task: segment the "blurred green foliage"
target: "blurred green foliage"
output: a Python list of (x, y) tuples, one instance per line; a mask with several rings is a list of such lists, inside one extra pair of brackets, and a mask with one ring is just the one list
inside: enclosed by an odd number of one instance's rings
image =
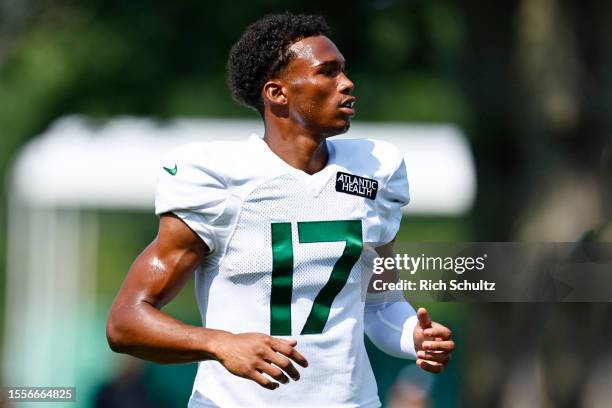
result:
[(7, 160), (23, 142), (40, 132), (54, 119), (70, 112), (102, 117), (125, 114), (161, 117), (190, 116), (256, 116), (251, 112), (233, 103), (225, 84), (225, 66), (228, 50), (247, 25), (263, 14), (285, 10), (308, 12), (324, 12), (334, 30), (333, 37), (347, 57), (349, 68), (357, 83), (356, 92), (360, 99), (359, 120), (436, 121), (465, 123), (470, 114), (466, 101), (456, 84), (457, 62), (462, 44), (463, 30), (459, 12), (452, 2), (398, 4), (356, 3), (349, 7), (331, 6), (325, 2), (270, 2), (218, 5), (192, 1), (175, 4), (160, 2), (91, 1), (87, 2), (47, 1), (38, 6), (0, 56), (0, 130), (2, 135), (0, 165), (5, 170)]

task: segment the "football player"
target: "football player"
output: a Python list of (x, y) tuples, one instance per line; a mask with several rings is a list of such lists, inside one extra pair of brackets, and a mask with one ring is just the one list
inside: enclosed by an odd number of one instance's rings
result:
[[(112, 350), (163, 363), (200, 362), (189, 407), (380, 407), (375, 379), (364, 346), (364, 331), (376, 345), (393, 356), (417, 359), (417, 364), (427, 371), (440, 372), (448, 362), (454, 345), (449, 329), (431, 321), (425, 308), (416, 313), (408, 303), (387, 293), (375, 293), (364, 303), (365, 289), (371, 276), (363, 259), (367, 248), (375, 248), (379, 256), (393, 256), (392, 243), (399, 228), (401, 209), (409, 200), (407, 178), (402, 156), (393, 145), (375, 140), (328, 140), (348, 130), (355, 111), (354, 85), (347, 76), (344, 57), (329, 37), (329, 29), (322, 17), (286, 14), (268, 16), (249, 26), (231, 50), (228, 65), (230, 87), (235, 99), (261, 113), (265, 126), (264, 138), (254, 135), (242, 142), (191, 143), (167, 154), (161, 165), (155, 204), (160, 220), (158, 237), (135, 260), (112, 307), (107, 324), (107, 334)], [(160, 311), (194, 274), (203, 327), (188, 326)]]

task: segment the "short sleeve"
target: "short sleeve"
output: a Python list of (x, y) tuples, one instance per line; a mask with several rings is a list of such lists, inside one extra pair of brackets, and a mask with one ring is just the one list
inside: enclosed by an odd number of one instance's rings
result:
[(379, 216), (382, 222), (383, 226), (379, 243), (383, 245), (394, 239), (399, 229), (402, 216), (401, 208), (409, 203), (410, 199), (409, 192), (409, 187), (404, 159), (400, 157), (399, 164), (391, 174), (387, 180), (379, 194), (378, 201), (378, 206)]
[(223, 214), (228, 196), (227, 184), (221, 170), (208, 152), (204, 144), (194, 144), (181, 147), (169, 153), (161, 160), (155, 198), (155, 213), (159, 215), (164, 213), (171, 212), (181, 218), (193, 231), (197, 233), (212, 252), (216, 247), (215, 223)]

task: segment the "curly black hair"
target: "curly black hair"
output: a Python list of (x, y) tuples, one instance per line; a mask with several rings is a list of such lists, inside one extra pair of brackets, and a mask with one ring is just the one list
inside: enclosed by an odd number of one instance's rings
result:
[(318, 35), (329, 35), (330, 30), (323, 16), (309, 15), (296, 15), (286, 12), (286, 13), (266, 16), (247, 27), (243, 34), (230, 51), (228, 62), (228, 82), (233, 97), (237, 102), (258, 110), (263, 116), (263, 102), (261, 96), (261, 91), (265, 82), (285, 68), (295, 55), (287, 49), (294, 43), (305, 38)]

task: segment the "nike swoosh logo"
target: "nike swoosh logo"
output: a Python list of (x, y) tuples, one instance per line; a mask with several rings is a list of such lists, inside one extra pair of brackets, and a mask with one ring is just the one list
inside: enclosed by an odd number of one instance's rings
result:
[(163, 167), (163, 169), (171, 175), (173, 176), (176, 175), (177, 171), (177, 166), (175, 163), (174, 168)]

